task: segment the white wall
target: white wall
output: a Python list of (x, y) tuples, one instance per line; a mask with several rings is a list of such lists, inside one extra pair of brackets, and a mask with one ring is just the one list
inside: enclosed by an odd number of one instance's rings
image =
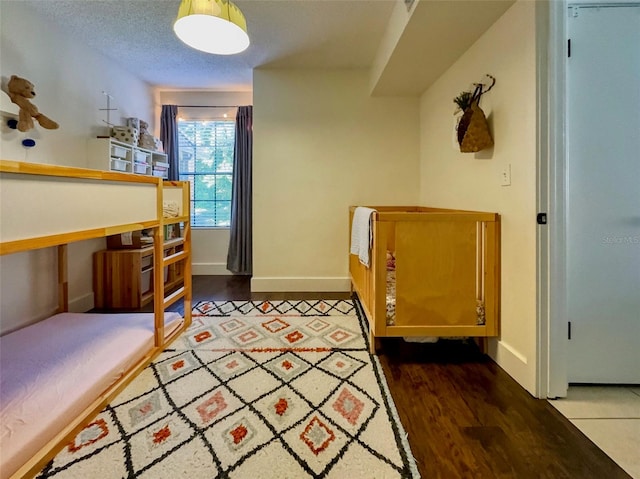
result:
[[(156, 95), (156, 110), (159, 117), (162, 104), (222, 106), (229, 106), (233, 108), (179, 108), (179, 116), (188, 119), (213, 119), (218, 120), (225, 119), (223, 115), (227, 114), (227, 119), (235, 120), (237, 109), (232, 106), (251, 105), (253, 101), (251, 92), (178, 91), (157, 90)], [(192, 270), (194, 275), (225, 275), (232, 274), (226, 268), (227, 255), (230, 235), (229, 228), (192, 228)]]
[[(86, 166), (86, 141), (104, 130), (102, 119), (107, 118), (98, 110), (106, 106), (103, 90), (114, 96), (114, 107), (119, 108), (111, 117), (112, 122), (119, 123), (126, 117), (135, 116), (147, 120), (154, 129), (153, 95), (149, 86), (118, 66), (112, 61), (89, 49), (19, 2), (1, 1), (0, 6), (0, 71), (4, 81), (13, 74), (27, 78), (35, 84), (37, 95), (34, 101), (39, 110), (61, 124), (58, 130), (45, 130), (38, 126), (26, 134), (2, 127), (0, 134), (0, 157), (6, 159), (82, 167)], [(57, 304), (57, 294), (54, 288), (57, 282), (55, 249), (50, 248), (35, 252), (4, 256), (0, 260), (0, 334), (51, 314)], [(69, 245), (69, 296), (72, 310), (83, 311), (93, 306), (91, 253), (104, 247), (104, 240), (94, 240)], [(0, 93), (0, 110), (17, 113), (17, 108), (5, 93)], [(36, 138), (37, 146), (29, 150), (23, 148), (20, 143), (24, 137)], [(25, 25), (29, 25), (29, 32), (25, 34)]]
[(252, 291), (348, 291), (348, 205), (416, 204), (418, 198), (418, 99), (369, 97), (368, 72), (363, 70), (324, 71), (316, 70), (259, 70), (254, 70), (253, 248), (254, 268)]
[[(536, 173), (536, 63), (535, 2), (518, 1), (420, 98), (420, 181), (421, 201), (424, 205), (499, 212), (502, 216), (502, 256), (501, 337), (492, 347), (492, 357), (525, 388), (536, 395)], [(453, 145), (453, 98), (474, 83), (482, 80), (486, 72), (498, 79), (493, 90), (482, 97), (481, 106), (489, 118), (495, 142), (494, 149), (474, 154), (462, 154)], [(511, 164), (512, 186), (500, 186), (500, 171)]]

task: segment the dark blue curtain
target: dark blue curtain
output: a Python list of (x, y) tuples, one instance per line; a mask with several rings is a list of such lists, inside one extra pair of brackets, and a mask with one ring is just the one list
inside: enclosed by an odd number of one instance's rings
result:
[(231, 210), (230, 240), (227, 261), (227, 269), (235, 274), (252, 275), (252, 269), (252, 125), (252, 106), (240, 106), (237, 111), (234, 152), (233, 180)]
[(169, 171), (168, 178), (171, 180), (179, 180), (179, 164), (178, 141), (178, 136), (177, 119), (178, 109), (177, 105), (162, 105), (160, 128), (160, 138), (163, 144), (164, 150), (168, 155)]

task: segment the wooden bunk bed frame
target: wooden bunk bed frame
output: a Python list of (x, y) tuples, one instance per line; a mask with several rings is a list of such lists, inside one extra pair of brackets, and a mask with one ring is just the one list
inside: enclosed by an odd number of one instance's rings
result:
[[(500, 215), (493, 213), (413, 206), (370, 206), (376, 211), (371, 215), (372, 241), (370, 253), (370, 267), (363, 266), (356, 255), (349, 254), (349, 267), (352, 292), (356, 293), (369, 324), (370, 352), (375, 355), (378, 345), (376, 338), (385, 337), (464, 337), (483, 338), (499, 336), (500, 300)], [(387, 251), (395, 254), (396, 272), (395, 317), (392, 325), (387, 319)], [(350, 236), (356, 205), (349, 208), (349, 228)], [(484, 350), (486, 345), (481, 338), (480, 345)]]
[[(0, 255), (9, 254), (50, 247), (57, 247), (58, 265), (58, 312), (68, 312), (67, 247), (68, 243), (150, 228), (154, 238), (161, 238), (154, 242), (153, 271), (162, 272), (165, 267), (182, 261), (184, 276), (183, 285), (168, 296), (164, 295), (163, 274), (154, 274), (153, 284), (154, 298), (154, 343), (152, 348), (105, 391), (93, 400), (89, 406), (50, 440), (28, 461), (9, 477), (13, 479), (34, 476), (96, 415), (162, 351), (191, 324), (191, 292), (190, 195), (188, 182), (165, 181), (156, 177), (14, 161), (0, 160), (2, 203), (2, 228), (0, 232)], [(168, 257), (163, 256), (163, 227), (172, 224), (182, 224), (184, 249)], [(181, 298), (184, 302), (184, 321), (181, 327), (165, 338), (164, 311)], [(163, 199), (173, 200), (180, 205), (179, 217), (163, 218)], [(89, 198), (76, 196), (95, 191), (99, 193)]]

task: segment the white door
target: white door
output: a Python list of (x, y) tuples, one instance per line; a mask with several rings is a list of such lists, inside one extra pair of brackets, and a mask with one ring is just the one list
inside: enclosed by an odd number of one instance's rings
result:
[(571, 51), (567, 63), (567, 253), (567, 310), (571, 333), (567, 354), (567, 376), (570, 383), (640, 383), (640, 4), (626, 6), (575, 6), (569, 9), (567, 28)]

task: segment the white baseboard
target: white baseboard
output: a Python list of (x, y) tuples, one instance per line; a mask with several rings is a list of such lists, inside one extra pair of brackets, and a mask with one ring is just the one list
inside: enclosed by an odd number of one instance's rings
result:
[(266, 277), (256, 277), (254, 276), (251, 281), (251, 292), (346, 292), (350, 291), (350, 282), (349, 278), (341, 277)]
[(86, 312), (94, 308), (94, 293), (92, 292), (79, 297), (73, 299), (69, 301), (69, 312)]
[(527, 357), (511, 345), (503, 341), (489, 339), (489, 356), (505, 371), (515, 380), (530, 393), (536, 397), (536, 387), (535, 372), (529, 362)]
[(226, 263), (192, 263), (192, 275), (233, 275), (226, 267)]

